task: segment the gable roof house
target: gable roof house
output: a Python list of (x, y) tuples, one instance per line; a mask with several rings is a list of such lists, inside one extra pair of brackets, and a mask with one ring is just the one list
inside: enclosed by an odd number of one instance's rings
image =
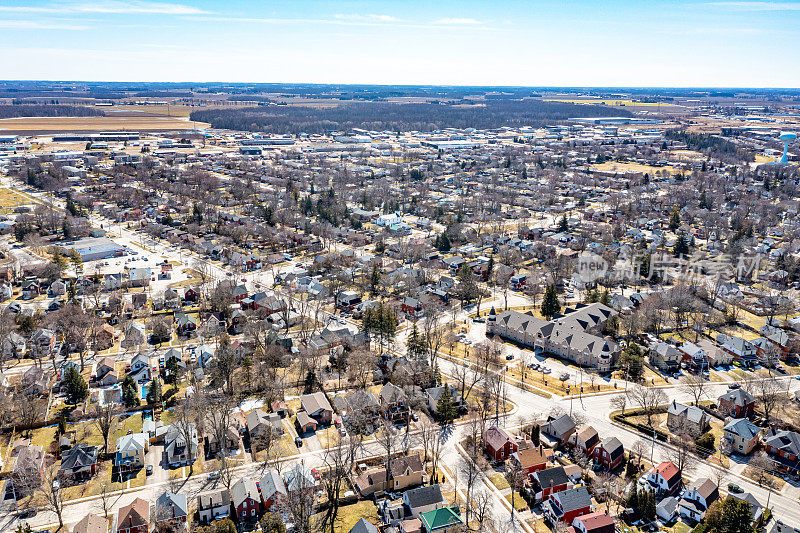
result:
[(261, 502), (264, 510), (269, 511), (276, 505), (280, 506), (286, 499), (287, 493), (283, 478), (274, 469), (270, 469), (262, 477), (259, 483), (259, 490), (261, 498)]
[(708, 426), (708, 415), (700, 408), (696, 406), (691, 406), (679, 403), (674, 400), (670, 404), (667, 411), (667, 425), (672, 432), (677, 433), (687, 433), (695, 438), (699, 437), (705, 431)]
[(541, 434), (551, 438), (558, 444), (565, 444), (574, 432), (576, 428), (575, 422), (567, 414), (563, 414), (556, 417), (549, 416), (546, 422), (541, 425)]
[(716, 484), (708, 478), (702, 477), (692, 482), (684, 491), (678, 503), (678, 512), (681, 517), (690, 519), (699, 522), (704, 518), (706, 511), (711, 504), (719, 498), (719, 493)]
[(230, 492), (226, 489), (219, 490), (200, 494), (197, 497), (197, 509), (200, 523), (207, 524), (216, 519), (222, 517), (227, 517), (230, 512)]
[(768, 430), (764, 439), (764, 445), (765, 451), (773, 457), (777, 463), (785, 468), (796, 472), (800, 464), (798, 460), (800, 456), (800, 433), (772, 428)]
[(236, 517), (239, 522), (256, 521), (261, 512), (261, 498), (257, 487), (255, 481), (249, 478), (239, 478), (231, 488), (231, 501)]
[(615, 533), (616, 530), (614, 521), (607, 511), (598, 511), (579, 516), (573, 519), (572, 523), (575, 533)]
[(83, 443), (78, 443), (70, 449), (62, 453), (62, 458), (59, 470), (59, 475), (74, 480), (85, 480), (95, 474), (98, 460), (98, 451), (96, 446), (90, 446)]
[(187, 423), (180, 421), (171, 425), (167, 428), (164, 440), (165, 444), (164, 451), (168, 465), (173, 468), (191, 464), (196, 460), (198, 448), (198, 439), (196, 429), (194, 423)]
[(547, 467), (547, 459), (544, 453), (542, 446), (523, 449), (519, 449), (511, 454), (508, 460), (518, 467), (526, 475), (543, 470)]
[(417, 519), (422, 513), (445, 506), (446, 502), (442, 494), (440, 484), (435, 484), (416, 488), (408, 490), (403, 493), (403, 503), (408, 509), (411, 516)]
[(512, 454), (517, 451), (518, 446), (513, 437), (503, 429), (493, 425), (486, 430), (484, 437), (484, 443), (485, 451), (492, 461), (504, 461)]
[(188, 507), (187, 496), (184, 494), (176, 494), (169, 491), (164, 491), (156, 500), (154, 507), (154, 521), (157, 528), (171, 528), (173, 531), (188, 528)]
[(649, 490), (655, 490), (657, 495), (671, 495), (677, 492), (682, 483), (682, 478), (680, 469), (672, 461), (665, 461), (655, 466), (638, 480), (639, 485)]
[(730, 389), (718, 398), (718, 409), (723, 416), (729, 416), (735, 418), (748, 418), (753, 416), (755, 405), (755, 398), (749, 393), (740, 387), (735, 389)]
[(532, 483), (531, 487), (535, 501), (542, 501), (546, 500), (555, 493), (567, 490), (573, 486), (563, 466), (556, 466), (539, 471), (533, 472), (530, 477)]
[(607, 470), (614, 470), (624, 459), (624, 447), (617, 437), (607, 437), (594, 448), (593, 453), (596, 460)]
[(331, 424), (333, 410), (324, 393), (319, 392), (302, 395), (300, 399), (302, 409), (311, 417), (321, 424)]
[(589, 513), (592, 507), (591, 498), (585, 485), (574, 488), (553, 494), (551, 498), (541, 505), (545, 514), (552, 522), (561, 521), (567, 524), (571, 524), (575, 518)]
[(118, 510), (116, 529), (118, 533), (148, 533), (150, 522), (150, 505), (147, 501), (137, 497), (129, 505), (122, 507)]
[(72, 533), (108, 533), (108, 520), (93, 513), (89, 513), (76, 523), (72, 530)]
[(568, 444), (574, 448), (582, 451), (586, 454), (590, 456), (593, 449), (599, 442), (599, 436), (597, 430), (587, 424), (577, 429), (568, 439)]

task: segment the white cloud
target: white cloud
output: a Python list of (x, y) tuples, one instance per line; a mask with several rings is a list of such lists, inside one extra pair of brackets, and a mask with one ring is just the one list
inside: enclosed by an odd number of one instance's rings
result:
[(25, 30), (29, 29), (42, 30), (76, 30), (76, 31), (90, 29), (86, 26), (53, 22), (40, 21), (22, 20), (0, 20), (0, 28), (9, 29), (16, 29)]
[(800, 11), (800, 3), (796, 2), (777, 2), (755, 1), (724, 1), (722, 2), (710, 2), (709, 5), (720, 7), (728, 7), (743, 11)]
[(472, 18), (443, 18), (435, 21), (434, 20), (434, 24), (441, 25), (479, 25), (484, 23), (476, 19)]
[(358, 21), (375, 22), (400, 22), (401, 20), (393, 16), (382, 14), (335, 14), (333, 18), (340, 20)]
[(51, 13), (58, 14), (81, 13), (119, 14), (152, 14), (175, 15), (196, 15), (209, 14), (209, 12), (190, 6), (182, 4), (170, 3), (135, 1), (109, 1), (93, 3), (88, 2), (57, 4), (46, 6), (0, 6), (0, 12), (31, 13)]

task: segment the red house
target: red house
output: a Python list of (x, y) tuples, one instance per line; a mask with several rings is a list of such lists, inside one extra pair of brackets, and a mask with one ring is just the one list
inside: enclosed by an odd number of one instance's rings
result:
[(560, 492), (568, 490), (572, 484), (562, 465), (535, 472), (530, 475), (535, 491), (537, 501), (543, 501)]
[(615, 437), (608, 437), (595, 447), (593, 451), (593, 455), (596, 461), (602, 465), (606, 470), (612, 470), (621, 464), (624, 459), (624, 445)]
[(549, 501), (544, 504), (543, 507), (545, 514), (549, 516), (552, 522), (561, 521), (567, 524), (573, 523), (574, 519), (587, 514), (591, 512), (591, 498), (586, 487), (582, 486), (553, 494)]
[(719, 411), (724, 415), (734, 418), (748, 418), (752, 416), (755, 408), (755, 398), (745, 390), (738, 388), (729, 390), (724, 394), (718, 398)]
[(508, 461), (515, 465), (528, 476), (534, 472), (542, 471), (547, 468), (547, 460), (540, 445), (538, 448), (531, 448), (517, 451), (511, 454)]
[(240, 478), (231, 488), (231, 500), (234, 512), (239, 522), (252, 521), (256, 521), (260, 515), (261, 509), (261, 496), (254, 480), (247, 478)]
[(185, 300), (193, 302), (197, 301), (200, 295), (199, 290), (194, 288), (189, 288), (185, 291), (184, 296)]
[(496, 426), (492, 426), (487, 430), (484, 438), (485, 446), (485, 451), (493, 461), (500, 461), (504, 460), (517, 451), (517, 445), (513, 438), (504, 430)]
[(421, 318), (424, 313), (424, 308), (422, 304), (418, 299), (410, 297), (405, 297), (402, 302), (401, 307), (402, 311), (409, 317), (417, 318)]
[(140, 498), (137, 498), (128, 505), (120, 508), (118, 512), (117, 529), (117, 533), (147, 533), (149, 529), (150, 513), (150, 503)]

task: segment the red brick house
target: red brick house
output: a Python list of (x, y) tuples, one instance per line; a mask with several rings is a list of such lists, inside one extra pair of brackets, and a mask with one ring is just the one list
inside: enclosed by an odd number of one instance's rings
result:
[(422, 303), (418, 299), (410, 297), (405, 297), (402, 302), (401, 307), (401, 311), (409, 317), (416, 318), (421, 318), (424, 313), (424, 307)]
[(598, 511), (575, 518), (572, 522), (573, 527), (576, 533), (616, 533), (614, 521), (607, 512)]
[(235, 515), (239, 522), (252, 521), (256, 521), (260, 515), (261, 511), (261, 496), (254, 480), (247, 478), (240, 478), (231, 488), (231, 500)]
[(150, 506), (149, 502), (137, 497), (130, 504), (119, 509), (117, 523), (117, 533), (147, 533), (149, 529), (150, 515)]
[(502, 429), (496, 426), (492, 426), (487, 430), (484, 438), (485, 446), (485, 451), (493, 461), (501, 461), (505, 460), (512, 454), (517, 451), (517, 445), (512, 436)]
[(591, 498), (585, 486), (580, 486), (575, 488), (553, 494), (549, 501), (542, 505), (546, 515), (549, 516), (552, 522), (559, 520), (567, 524), (573, 523), (574, 519), (587, 514), (591, 512)]
[(593, 455), (596, 461), (608, 470), (613, 470), (623, 462), (624, 458), (624, 445), (615, 437), (608, 437), (595, 447), (593, 451)]
[(718, 398), (718, 410), (725, 416), (729, 416), (733, 418), (748, 418), (752, 416), (755, 408), (755, 399), (751, 394), (740, 388), (729, 390), (724, 394)]
[(563, 466), (558, 466), (531, 473), (531, 478), (537, 501), (541, 501), (548, 500), (551, 496), (560, 492), (568, 490), (572, 485), (570, 480), (565, 471)]

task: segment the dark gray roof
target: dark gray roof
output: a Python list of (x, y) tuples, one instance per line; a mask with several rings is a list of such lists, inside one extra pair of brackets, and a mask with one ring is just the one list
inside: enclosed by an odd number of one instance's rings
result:
[(554, 496), (560, 501), (562, 509), (565, 513), (591, 505), (591, 499), (587, 489), (583, 486), (581, 486), (558, 493)]
[(380, 533), (376, 526), (368, 522), (364, 518), (360, 518), (358, 522), (351, 528), (350, 533)]
[(404, 494), (406, 502), (411, 509), (444, 502), (440, 486), (441, 485), (437, 484), (436, 485), (426, 486), (408, 490)]
[(539, 482), (540, 486), (543, 488), (555, 487), (569, 483), (569, 478), (566, 473), (563, 466), (557, 466), (534, 473)]

